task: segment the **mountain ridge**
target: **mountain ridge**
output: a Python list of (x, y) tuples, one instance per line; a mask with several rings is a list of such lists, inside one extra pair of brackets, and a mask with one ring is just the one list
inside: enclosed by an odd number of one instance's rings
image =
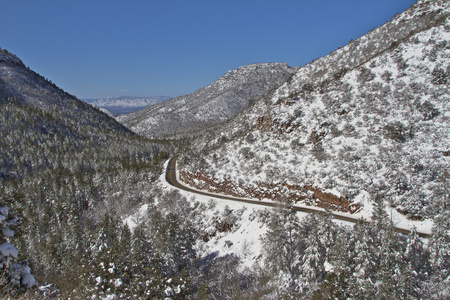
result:
[(255, 100), (285, 81), (296, 69), (288, 66), (284, 63), (262, 63), (243, 66), (234, 70), (228, 71), (221, 77), (213, 83), (190, 94), (167, 100), (138, 112), (118, 117), (117, 120), (137, 133), (152, 137), (158, 137), (191, 133), (226, 122), (247, 107), (251, 100)]
[(8, 99), (14, 99), (17, 103), (31, 106), (44, 111), (50, 111), (53, 109), (57, 109), (70, 118), (81, 120), (85, 119), (89, 119), (96, 127), (100, 128), (99, 124), (103, 124), (103, 127), (108, 128), (112, 131), (119, 131), (123, 133), (127, 132), (131, 134), (129, 130), (115, 120), (96, 108), (81, 101), (74, 96), (61, 89), (52, 82), (29, 68), (16, 56), (5, 49), (0, 52), (0, 102)]
[(10, 62), (19, 66), (24, 67), (26, 67), (25, 66), (22, 61), (17, 56), (12, 53), (11, 53), (5, 49), (1, 49), (0, 47), (0, 62)]

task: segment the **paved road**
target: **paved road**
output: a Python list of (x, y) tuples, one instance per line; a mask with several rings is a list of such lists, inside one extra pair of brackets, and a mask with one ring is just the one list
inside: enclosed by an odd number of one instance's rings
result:
[[(216, 198), (247, 203), (265, 206), (271, 207), (275, 207), (278, 205), (276, 203), (272, 203), (264, 202), (257, 200), (252, 200), (246, 199), (223, 195), (220, 195), (206, 192), (193, 189), (179, 183), (176, 177), (176, 162), (179, 156), (174, 156), (169, 160), (168, 165), (166, 171), (166, 181), (173, 186), (177, 188), (197, 194), (204, 195)], [(337, 219), (353, 223), (357, 223), (361, 219), (344, 216), (337, 214), (332, 213), (334, 218)], [(320, 212), (320, 210), (315, 209), (311, 208), (299, 207), (294, 206), (292, 210), (310, 213)], [(409, 234), (411, 231), (400, 228), (395, 228), (395, 231), (401, 233), (405, 234)], [(418, 236), (426, 238), (430, 238), (432, 236), (430, 234), (418, 232)], [(446, 242), (450, 242), (448, 238)]]

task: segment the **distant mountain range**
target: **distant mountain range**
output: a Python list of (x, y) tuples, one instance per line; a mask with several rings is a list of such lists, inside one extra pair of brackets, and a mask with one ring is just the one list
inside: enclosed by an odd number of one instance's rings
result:
[(284, 63), (261, 63), (244, 66), (228, 72), (213, 83), (190, 94), (165, 101), (148, 107), (140, 111), (118, 117), (117, 120), (135, 132), (148, 137), (161, 137), (194, 133), (200, 130), (221, 124), (231, 119), (248, 107), (251, 102), (260, 98), (287, 80), (298, 69), (290, 67)]
[(171, 98), (167, 96), (143, 97), (120, 96), (118, 97), (110, 97), (94, 99), (84, 99), (82, 100), (93, 105), (96, 107), (107, 110), (108, 111), (115, 115), (119, 115), (126, 114), (138, 111), (147, 107), (148, 106), (156, 104)]

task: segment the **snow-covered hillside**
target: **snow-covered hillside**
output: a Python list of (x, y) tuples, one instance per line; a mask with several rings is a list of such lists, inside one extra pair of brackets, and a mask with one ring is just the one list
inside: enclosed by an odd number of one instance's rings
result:
[(297, 69), (289, 67), (284, 63), (263, 63), (244, 66), (228, 72), (213, 83), (191, 94), (168, 100), (138, 112), (118, 117), (117, 120), (135, 132), (150, 137), (161, 137), (169, 135), (189, 133), (223, 123), (236, 115), (246, 108), (252, 100), (258, 99), (287, 80)]
[[(262, 99), (249, 111), (238, 117), (219, 133), (208, 156), (200, 160), (186, 158), (187, 170), (201, 173), (219, 182), (232, 182), (237, 186), (251, 186), (258, 188), (282, 184), (312, 187), (352, 201), (358, 201), (361, 206), (378, 197), (382, 197), (399, 211), (413, 218), (430, 217), (442, 212), (448, 186), (445, 178), (450, 166), (450, 92), (450, 38), (449, 3), (442, 1), (418, 1), (415, 5), (389, 22), (342, 48), (301, 68), (293, 77), (268, 97)], [(308, 190), (303, 189), (304, 195), (308, 197)]]

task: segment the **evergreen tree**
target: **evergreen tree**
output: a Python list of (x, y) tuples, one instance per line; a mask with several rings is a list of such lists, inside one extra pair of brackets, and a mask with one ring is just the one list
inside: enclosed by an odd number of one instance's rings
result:
[(94, 252), (96, 253), (100, 253), (105, 250), (111, 247), (118, 241), (118, 230), (114, 221), (110, 215), (105, 214), (101, 222), (97, 225), (98, 232), (96, 240)]
[(328, 259), (329, 263), (334, 267), (327, 275), (324, 282), (321, 286), (321, 288), (317, 293), (322, 293), (320, 290), (323, 290), (324, 298), (327, 299), (344, 299), (348, 297), (349, 283), (351, 280), (352, 270), (352, 266), (350, 262), (351, 257), (350, 252), (354, 245), (350, 244), (355, 241), (351, 238), (353, 233), (345, 228), (341, 228), (336, 231), (334, 242), (329, 252)]
[(405, 260), (408, 262), (408, 266), (416, 276), (422, 276), (425, 271), (426, 273), (428, 269), (427, 258), (427, 253), (424, 248), (423, 243), (419, 237), (416, 227), (414, 226), (411, 231), (409, 235), (406, 243), (406, 247), (404, 255)]
[(16, 296), (21, 293), (35, 285), (35, 280), (33, 276), (30, 272), (31, 270), (28, 264), (27, 260), (17, 261), (19, 252), (9, 241), (9, 240), (14, 234), (13, 228), (17, 225), (18, 221), (10, 212), (8, 207), (0, 204), (0, 270), (1, 274), (0, 281), (0, 295), (8, 297), (9, 295)]
[(159, 272), (161, 268), (161, 262), (158, 258), (153, 242), (149, 239), (145, 224), (144, 222), (137, 225), (134, 229), (131, 240), (131, 256), (132, 266), (135, 271), (133, 273), (139, 273), (139, 271), (146, 270), (152, 272), (152, 273)]
[(352, 232), (344, 228), (339, 228), (336, 232), (333, 244), (329, 252), (328, 257), (330, 264), (334, 266), (334, 271), (338, 273), (343, 272), (347, 274), (348, 277), (351, 273), (350, 268), (350, 258), (352, 257), (349, 253), (354, 245), (349, 244), (355, 240), (352, 237)]
[(429, 241), (428, 246), (429, 257), (431, 269), (431, 274), (425, 284), (425, 295), (430, 298), (440, 299), (450, 295), (450, 248), (448, 243), (446, 240), (448, 237), (444, 228), (446, 220), (442, 220), (441, 215), (438, 215), (435, 219), (434, 225), (432, 229), (432, 237)]
[(120, 238), (113, 247), (112, 251), (113, 253), (112, 257), (115, 257), (116, 274), (122, 281), (122, 282), (127, 284), (129, 283), (132, 270), (131, 261), (131, 233), (129, 228), (126, 223), (122, 228), (120, 232)]
[(373, 225), (375, 234), (379, 234), (380, 230), (384, 229), (389, 226), (388, 225), (388, 215), (386, 211), (386, 206), (384, 200), (384, 198), (382, 197), (377, 196), (374, 201), (374, 206), (371, 221)]
[(378, 267), (375, 274), (376, 278), (375, 288), (376, 286), (375, 299), (388, 299), (397, 298), (396, 296), (398, 281), (398, 277), (400, 272), (398, 258), (403, 256), (398, 251), (397, 246), (399, 243), (397, 236), (394, 231), (392, 224), (390, 224), (383, 233), (381, 240), (381, 245), (378, 254)]
[(401, 268), (398, 280), (398, 285), (396, 288), (396, 294), (398, 297), (398, 299), (421, 299), (420, 292), (420, 286), (418, 286), (418, 277), (413, 269), (408, 265), (402, 265)]
[(327, 259), (330, 251), (334, 244), (336, 239), (337, 229), (337, 225), (333, 221), (333, 216), (331, 210), (327, 209), (325, 213), (317, 214), (317, 234), (319, 238), (320, 244), (326, 252)]
[(168, 215), (160, 219), (160, 226), (156, 236), (158, 243), (158, 250), (161, 256), (164, 258), (166, 266), (165, 271), (166, 275), (173, 276), (179, 274), (182, 270), (190, 265), (195, 260), (196, 254), (194, 247), (195, 241), (195, 231), (189, 222), (181, 223), (178, 216), (170, 212)]
[(291, 284), (295, 284), (299, 275), (299, 266), (301, 258), (302, 245), (299, 233), (299, 223), (294, 211), (293, 211), (288, 207), (278, 207), (271, 215), (268, 224), (268, 228), (267, 232), (262, 239), (266, 261), (269, 267), (276, 273), (280, 271), (284, 272), (290, 276)]
[(161, 275), (161, 271), (163, 267), (163, 261), (161, 260), (156, 252), (155, 247), (149, 236), (145, 222), (142, 222), (135, 227), (131, 239), (131, 255), (132, 275), (133, 277), (130, 284), (132, 293), (140, 298), (153, 297), (159, 297), (161, 294), (162, 284), (164, 283), (164, 279)]
[(354, 232), (351, 243), (354, 245), (350, 252), (353, 256), (350, 265), (353, 266), (352, 280), (350, 282), (350, 289), (349, 289), (351, 297), (355, 299), (370, 299), (374, 297), (374, 276), (376, 268), (377, 259), (376, 254), (376, 248), (374, 248), (374, 243), (368, 227), (363, 221), (362, 221), (354, 225)]
[(306, 248), (303, 255), (302, 260), (302, 265), (301, 269), (302, 277), (304, 277), (309, 284), (314, 284), (322, 280), (325, 273), (324, 267), (325, 257), (325, 252), (320, 242), (320, 237), (318, 234), (318, 230), (315, 225), (311, 231), (310, 231), (308, 239), (306, 239), (305, 244)]
[(430, 258), (431, 266), (434, 271), (443, 271), (445, 272), (444, 276), (448, 275), (448, 272), (450, 272), (450, 252), (449, 245), (446, 239), (448, 239), (448, 235), (446, 233), (445, 224), (447, 221), (442, 218), (442, 215), (438, 215), (435, 219), (434, 225), (432, 229), (432, 237), (429, 242), (428, 246), (428, 250), (430, 254)]

